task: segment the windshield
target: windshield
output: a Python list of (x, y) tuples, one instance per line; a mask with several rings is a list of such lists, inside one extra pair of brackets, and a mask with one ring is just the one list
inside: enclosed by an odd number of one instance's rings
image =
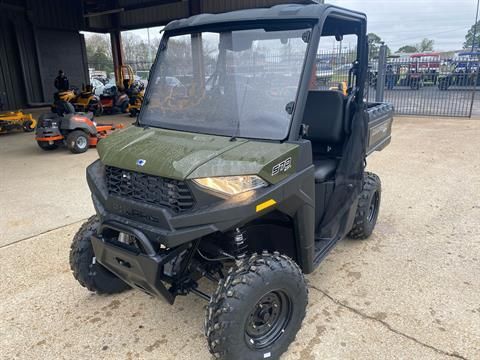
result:
[(146, 100), (139, 119), (141, 125), (211, 134), (265, 139), (282, 140), (288, 135), (291, 116), (306, 52), (310, 28), (306, 26), (300, 29), (282, 30), (251, 29), (225, 32), (206, 32), (168, 37), (167, 47), (162, 51), (150, 77)]

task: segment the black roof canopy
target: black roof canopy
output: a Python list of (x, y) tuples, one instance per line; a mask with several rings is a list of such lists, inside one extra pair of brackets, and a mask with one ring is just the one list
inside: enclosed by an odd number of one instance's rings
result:
[[(164, 30), (167, 32), (183, 32), (195, 28), (200, 28), (222, 24), (232, 25), (236, 23), (240, 23), (270, 21), (279, 21), (283, 20), (287, 21), (318, 20), (330, 14), (336, 14), (340, 20), (357, 20), (360, 22), (366, 21), (366, 15), (362, 13), (327, 4), (286, 4), (273, 6), (269, 8), (259, 8), (240, 10), (217, 14), (201, 14), (178, 20), (175, 20), (167, 24)], [(324, 35), (334, 35), (337, 31), (334, 20), (325, 23), (324, 31)], [(342, 29), (344, 33), (354, 33), (356, 29), (347, 27)]]

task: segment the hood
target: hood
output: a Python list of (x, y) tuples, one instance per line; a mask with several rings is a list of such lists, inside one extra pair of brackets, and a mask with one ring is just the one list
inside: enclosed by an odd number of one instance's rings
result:
[[(99, 142), (98, 151), (101, 161), (106, 165), (174, 179), (183, 180), (194, 170), (198, 167), (226, 151), (240, 145), (247, 141), (240, 139), (231, 142), (229, 137), (200, 134), (154, 128), (144, 128), (132, 126), (126, 129), (113, 134)], [(140, 159), (143, 166), (137, 165)]]
[[(274, 183), (282, 179), (294, 170), (299, 146), (293, 144), (258, 141), (243, 139), (237, 139), (231, 142), (229, 137), (185, 132), (155, 128), (142, 128), (133, 126), (123, 130), (119, 131), (100, 141), (97, 148), (101, 161), (106, 165), (179, 180), (198, 177), (259, 174), (266, 180)], [(272, 169), (276, 163), (290, 157), (291, 164), (288, 170), (272, 178)]]

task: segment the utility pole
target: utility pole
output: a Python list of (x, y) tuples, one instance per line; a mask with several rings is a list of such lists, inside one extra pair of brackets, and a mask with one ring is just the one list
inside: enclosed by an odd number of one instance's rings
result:
[(475, 43), (477, 31), (478, 18), (479, 12), (480, 0), (477, 0), (476, 18), (475, 21), (474, 25), (474, 29), (472, 43), (472, 52), (476, 51), (475, 50)]

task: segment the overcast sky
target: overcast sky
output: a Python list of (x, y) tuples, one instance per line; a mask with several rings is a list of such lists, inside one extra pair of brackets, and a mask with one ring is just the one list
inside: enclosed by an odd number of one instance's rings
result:
[(394, 50), (404, 45), (419, 43), (423, 38), (428, 37), (435, 41), (435, 50), (454, 50), (461, 49), (468, 29), (474, 24), (477, 0), (326, 0), (326, 2), (347, 8), (356, 10), (366, 13), (368, 18), (368, 31), (376, 33)]
[[(368, 31), (373, 32), (380, 36), (393, 51), (404, 45), (416, 44), (426, 37), (435, 40), (434, 50), (460, 50), (465, 40), (465, 35), (475, 21), (476, 6), (477, 0), (325, 0), (325, 2), (366, 13), (368, 17)], [(134, 33), (146, 38), (147, 30), (138, 30)], [(151, 28), (150, 35), (156, 37), (160, 28)]]

